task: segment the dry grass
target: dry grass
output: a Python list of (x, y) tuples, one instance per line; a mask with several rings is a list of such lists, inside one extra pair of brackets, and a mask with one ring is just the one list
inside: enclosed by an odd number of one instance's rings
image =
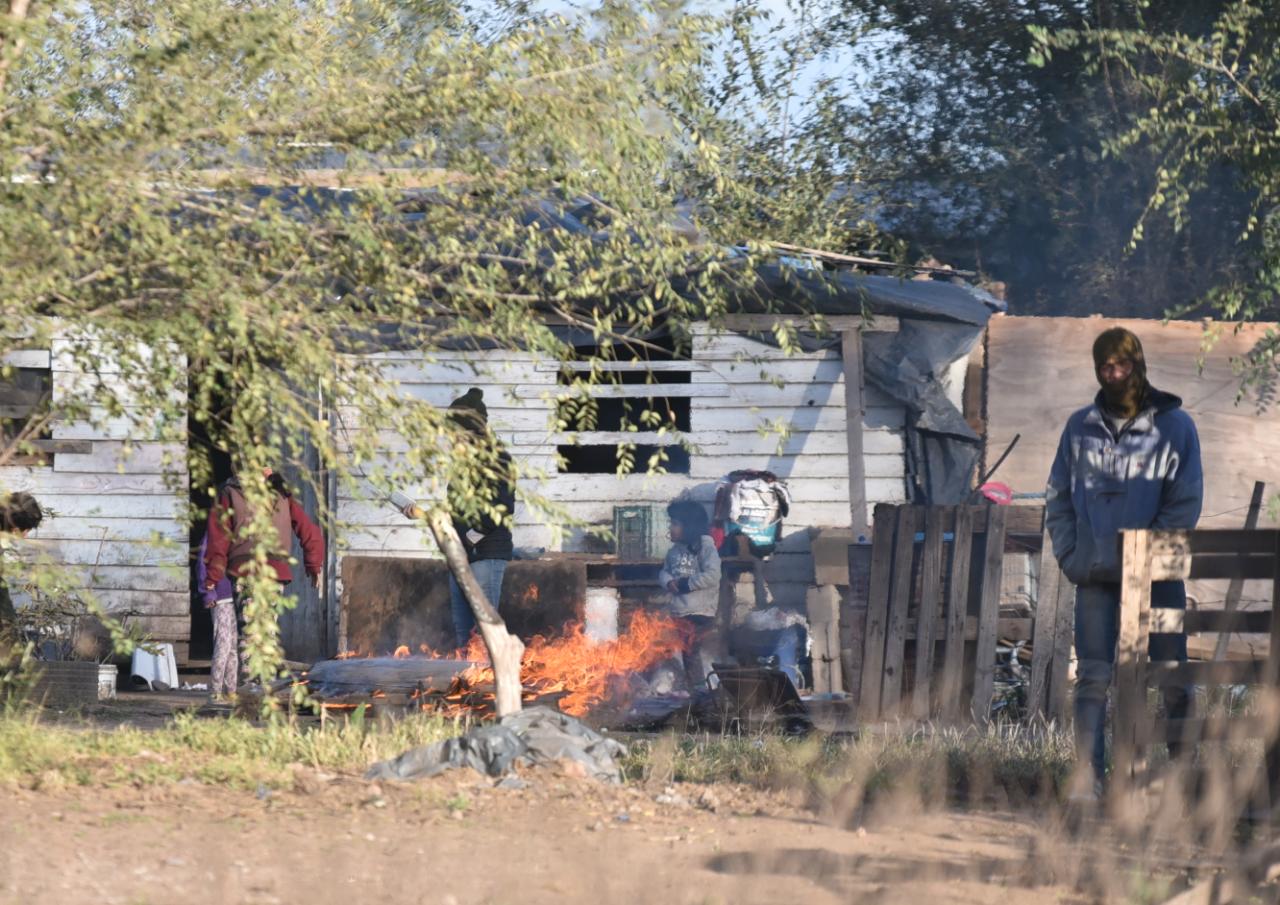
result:
[(166, 727), (154, 730), (127, 728), (106, 729), (45, 724), (34, 712), (12, 710), (0, 718), (0, 784), (79, 785), (123, 783), (146, 784), (188, 779), (243, 788), (282, 787), (292, 781), (292, 772), (298, 764), (329, 772), (360, 772), (375, 761), (398, 755), (409, 748), (432, 743), (458, 734), (464, 728), (459, 722), (423, 715), (388, 723), (365, 722), (360, 716), (347, 720), (331, 720), (323, 726), (288, 724), (258, 726), (241, 719), (203, 719), (181, 713)]
[(864, 734), (856, 739), (821, 737), (798, 739), (772, 735), (749, 737), (669, 737), (634, 743), (627, 765), (628, 777), (640, 780), (702, 782), (729, 781), (803, 793), (819, 808), (849, 797), (871, 799), (888, 794), (912, 794), (926, 804), (957, 802), (968, 804), (1027, 802), (1039, 798), (1057, 799), (1065, 788), (1073, 763), (1071, 739), (1062, 732), (999, 724), (981, 729), (917, 728)]

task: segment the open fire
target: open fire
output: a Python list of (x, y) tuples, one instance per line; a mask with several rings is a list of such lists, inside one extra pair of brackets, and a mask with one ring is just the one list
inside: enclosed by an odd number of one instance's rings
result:
[[(582, 621), (570, 622), (557, 637), (536, 636), (528, 642), (522, 661), (521, 677), (526, 700), (553, 699), (562, 712), (581, 717), (603, 703), (624, 701), (632, 692), (636, 679), (656, 665), (676, 655), (684, 647), (687, 631), (682, 623), (667, 616), (638, 611), (633, 616), (626, 632), (613, 641), (595, 641), (586, 635)], [(395, 660), (421, 659), (468, 664), (457, 673), (447, 693), (423, 693), (418, 696), (424, 707), (459, 713), (486, 708), (492, 701), (494, 677), (482, 639), (474, 634), (468, 647), (450, 652), (436, 652), (420, 644), (421, 655), (413, 655), (408, 645), (400, 644), (390, 656)], [(360, 656), (354, 652), (339, 654), (340, 660)]]

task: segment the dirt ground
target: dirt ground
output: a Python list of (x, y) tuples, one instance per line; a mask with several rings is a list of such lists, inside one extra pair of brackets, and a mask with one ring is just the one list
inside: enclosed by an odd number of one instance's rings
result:
[(710, 903), (989, 903), (1013, 894), (1021, 905), (1090, 900), (1056, 878), (1036, 854), (1042, 834), (1028, 819), (1002, 814), (905, 814), (850, 828), (827, 825), (773, 795), (730, 786), (608, 787), (553, 771), (527, 774), (523, 790), (499, 789), (474, 774), (452, 774), (412, 784), (383, 785), (298, 768), (293, 790), (258, 794), (195, 784), (93, 789), (11, 789), (0, 792), (0, 903), (165, 903), (438, 903), (442, 905), (585, 902)]

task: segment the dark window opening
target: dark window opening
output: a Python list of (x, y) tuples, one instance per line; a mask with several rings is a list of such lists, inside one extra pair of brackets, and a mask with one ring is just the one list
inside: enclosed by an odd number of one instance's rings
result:
[(680, 432), (690, 432), (691, 399), (687, 397), (666, 397), (662, 398), (597, 398), (589, 400), (569, 399), (557, 403), (557, 419), (565, 424), (565, 431), (619, 431), (634, 428), (643, 431), (655, 431), (660, 428)]
[[(685, 359), (689, 358), (689, 349), (683, 344), (678, 344), (675, 338), (668, 334), (630, 342), (618, 341), (608, 347), (608, 356), (610, 360), (623, 361), (665, 361)], [(576, 359), (580, 361), (590, 360), (601, 356), (601, 347), (593, 344), (581, 344), (574, 347)]]
[[(594, 385), (639, 385), (650, 384), (659, 385), (682, 384), (686, 385), (691, 383), (692, 371), (669, 371), (665, 370), (653, 371), (636, 369), (624, 371), (606, 371), (597, 376)], [(571, 385), (575, 380), (589, 378), (589, 372), (568, 370), (559, 371), (558, 379), (559, 385)]]
[(19, 443), (19, 452), (9, 457), (6, 464), (33, 466), (52, 465), (52, 423), (47, 417), (52, 391), (52, 371), (45, 368), (19, 368), (11, 368), (7, 377), (0, 375), (0, 451), (6, 451)]
[[(614, 474), (618, 472), (620, 447), (615, 444), (591, 444), (587, 445), (563, 445), (556, 447), (561, 459), (559, 473), (596, 474)], [(659, 467), (668, 473), (687, 474), (690, 470), (690, 457), (687, 450), (677, 445), (661, 447), (655, 445), (641, 444), (634, 447), (631, 471), (637, 473), (647, 473), (650, 460), (660, 449), (665, 450), (666, 460), (659, 463)]]

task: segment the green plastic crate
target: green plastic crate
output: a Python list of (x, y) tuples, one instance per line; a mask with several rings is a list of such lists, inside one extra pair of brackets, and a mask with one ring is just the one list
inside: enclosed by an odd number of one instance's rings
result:
[(665, 555), (667, 527), (665, 512), (665, 507), (652, 504), (639, 504), (627, 506), (615, 506), (613, 510), (613, 530), (616, 542), (616, 551), (620, 561), (636, 561), (661, 558)]

